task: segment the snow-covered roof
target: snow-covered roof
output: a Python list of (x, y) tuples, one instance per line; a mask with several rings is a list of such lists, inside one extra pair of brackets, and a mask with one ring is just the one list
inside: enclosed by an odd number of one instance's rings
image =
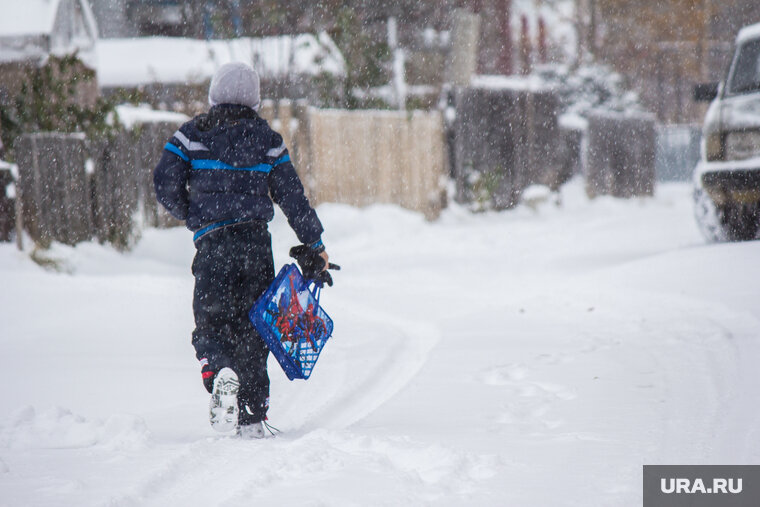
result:
[(130, 130), (136, 125), (145, 123), (162, 122), (181, 124), (191, 119), (183, 114), (174, 112), (153, 110), (148, 105), (135, 106), (124, 104), (116, 107), (116, 111), (119, 121), (126, 129)]
[(335, 75), (345, 75), (345, 62), (338, 48), (326, 33), (260, 38), (244, 38), (208, 41), (182, 38), (160, 37), (117, 39), (100, 39), (97, 46), (97, 67), (99, 84), (106, 87), (133, 86), (154, 83), (200, 83), (210, 78), (221, 65), (234, 61), (242, 61), (253, 65), (262, 77), (277, 77), (293, 74), (315, 75), (324, 72)]
[(60, 0), (0, 0), (0, 36), (48, 34), (52, 31)]
[(486, 75), (474, 75), (471, 79), (471, 83), (472, 87), (481, 89), (498, 90), (531, 91), (535, 92), (549, 90), (549, 86), (539, 77), (534, 75), (522, 76)]
[[(0, 0), (0, 37), (29, 35), (52, 34), (62, 0)], [(73, 0), (78, 5), (85, 22), (90, 30), (96, 29), (95, 18), (87, 1), (81, 0)], [(94, 30), (93, 33), (98, 33)]]
[(737, 36), (737, 44), (741, 44), (748, 40), (753, 39), (760, 38), (760, 23), (756, 23), (758, 24), (749, 25), (745, 27), (740, 30)]
[(97, 25), (87, 0), (0, 0), (0, 62), (40, 59), (50, 54), (62, 55), (78, 52), (81, 59), (90, 66), (94, 66), (93, 50), (97, 37)]

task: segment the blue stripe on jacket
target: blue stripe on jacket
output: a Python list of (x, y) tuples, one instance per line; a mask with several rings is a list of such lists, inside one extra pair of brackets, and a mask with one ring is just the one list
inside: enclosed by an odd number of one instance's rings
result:
[(189, 160), (188, 156), (183, 153), (178, 147), (170, 143), (167, 143), (164, 148), (164, 149), (173, 153), (177, 155), (185, 161), (189, 161)]
[(263, 163), (248, 167), (235, 167), (218, 160), (199, 159), (197, 160), (192, 160), (191, 165), (193, 169), (200, 170), (230, 170), (243, 171), (266, 172), (271, 171), (272, 167), (271, 165)]
[(250, 171), (257, 172), (269, 172), (278, 165), (290, 161), (290, 156), (287, 154), (278, 159), (272, 164), (261, 163), (254, 166), (244, 167), (236, 167), (218, 160), (202, 159), (192, 160), (191, 165), (192, 168), (198, 170), (214, 170), (212, 169), (223, 170)]
[(195, 232), (193, 239), (194, 243), (196, 241), (206, 234), (216, 229), (220, 228), (241, 222), (246, 219), (230, 219), (211, 224)]

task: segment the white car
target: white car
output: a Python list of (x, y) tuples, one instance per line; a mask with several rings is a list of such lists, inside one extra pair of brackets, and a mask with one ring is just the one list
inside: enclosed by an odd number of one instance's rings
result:
[(708, 241), (735, 241), (756, 239), (760, 227), (760, 23), (744, 27), (739, 33), (736, 40), (736, 48), (726, 80), (717, 85), (703, 85), (694, 90), (696, 100), (713, 99), (704, 121), (700, 161), (694, 171), (694, 184), (695, 214), (702, 233)]

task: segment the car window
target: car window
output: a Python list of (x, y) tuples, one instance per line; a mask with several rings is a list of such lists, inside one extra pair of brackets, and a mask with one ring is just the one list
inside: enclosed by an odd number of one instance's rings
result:
[(735, 63), (729, 86), (729, 93), (736, 94), (746, 93), (760, 90), (760, 40), (753, 40), (741, 46), (737, 57)]

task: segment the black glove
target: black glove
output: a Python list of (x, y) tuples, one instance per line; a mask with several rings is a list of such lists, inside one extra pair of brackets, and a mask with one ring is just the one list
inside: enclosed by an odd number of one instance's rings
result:
[(320, 256), (321, 251), (315, 250), (306, 245), (298, 245), (290, 249), (289, 255), (297, 260), (305, 279), (332, 286), (333, 282), (332, 278), (327, 269), (341, 270), (339, 266), (330, 262), (325, 269), (325, 262), (324, 258)]
[(209, 365), (207, 360), (205, 358), (201, 360), (202, 370), (201, 370), (204, 387), (206, 388), (209, 393), (212, 393), (215, 376), (216, 372), (213, 371)]

